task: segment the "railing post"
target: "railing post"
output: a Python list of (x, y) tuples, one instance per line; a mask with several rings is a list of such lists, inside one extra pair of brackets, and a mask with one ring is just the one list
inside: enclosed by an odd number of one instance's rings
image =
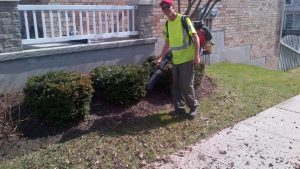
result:
[(154, 0), (138, 0), (140, 1), (134, 0), (128, 0), (128, 5), (135, 5), (137, 6), (137, 10), (135, 12), (135, 27), (136, 29), (139, 33), (139, 38), (152, 38), (153, 36), (153, 29), (152, 31), (153, 23), (153, 10)]
[(18, 2), (20, 0), (0, 0), (0, 53), (13, 52), (19, 51), (22, 50), (22, 43), (20, 29), (20, 18), (19, 13), (17, 8)]

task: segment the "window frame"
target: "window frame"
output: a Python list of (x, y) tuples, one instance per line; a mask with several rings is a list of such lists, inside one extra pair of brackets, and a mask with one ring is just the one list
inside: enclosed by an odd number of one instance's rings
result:
[[(299, 19), (300, 17), (300, 12), (296, 12), (294, 13), (289, 13), (285, 14), (284, 25), (284, 29), (287, 30), (300, 30), (300, 25), (298, 29), (294, 28), (296, 23), (296, 15), (297, 15)], [(290, 26), (289, 24), (290, 28), (287, 28), (288, 24), (287, 26), (287, 21), (288, 15), (291, 15), (292, 19), (291, 17), (291, 21), (290, 25), (291, 24)]]
[(294, 1), (295, 0), (290, 0), (290, 3), (287, 3), (287, 0), (285, 0), (285, 5), (290, 6), (288, 5), (293, 5)]

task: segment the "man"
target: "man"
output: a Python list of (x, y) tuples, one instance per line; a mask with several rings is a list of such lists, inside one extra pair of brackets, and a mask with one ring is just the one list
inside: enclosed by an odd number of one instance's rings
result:
[[(189, 117), (193, 118), (197, 115), (197, 111), (198, 103), (195, 97), (194, 82), (194, 66), (200, 64), (199, 49), (199, 40), (195, 30), (192, 23), (189, 18), (186, 18), (186, 22), (188, 26), (188, 35), (185, 29), (182, 25), (181, 19), (182, 15), (175, 12), (172, 0), (164, 0), (160, 2), (160, 6), (163, 12), (168, 18), (167, 24), (165, 24), (163, 31), (163, 35), (165, 42), (161, 55), (156, 58), (157, 63), (159, 64), (168, 51), (171, 49), (173, 55), (172, 62), (172, 80), (173, 78), (172, 87), (172, 97), (173, 103), (175, 110), (169, 113), (172, 115), (176, 115), (185, 114), (185, 103), (189, 109)], [(189, 38), (192, 37), (192, 40)]]

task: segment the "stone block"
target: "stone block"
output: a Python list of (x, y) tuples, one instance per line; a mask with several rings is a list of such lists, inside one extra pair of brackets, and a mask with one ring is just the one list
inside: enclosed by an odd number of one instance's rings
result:
[(20, 20), (13, 20), (12, 23), (14, 25), (20, 25)]
[(12, 15), (8, 12), (0, 12), (0, 18), (10, 18), (11, 16)]
[(3, 43), (3, 47), (6, 48), (8, 48), (13, 47), (13, 43), (12, 45), (10, 41), (7, 41)]
[(0, 1), (0, 5), (2, 8), (13, 7), (17, 7), (18, 2), (14, 1)]
[(1, 34), (7, 34), (8, 32), (8, 27), (6, 26), (1, 26), (0, 29)]
[(14, 34), (15, 33), (20, 33), (20, 29), (18, 25), (10, 25), (12, 26), (8, 26), (8, 30), (9, 32)]
[(10, 12), (8, 13), (15, 11), (11, 8), (6, 8), (1, 6), (1, 3), (0, 6), (0, 12)]
[(144, 18), (143, 21), (145, 23), (150, 23), (152, 26), (153, 17), (149, 16), (148, 16)]
[(14, 39), (10, 40), (10, 42), (13, 46), (17, 47), (22, 46), (22, 44), (21, 39)]
[(12, 12), (12, 16), (15, 17), (19, 17), (19, 12)]
[(20, 20), (20, 16), (18, 12), (13, 12), (12, 15), (12, 20)]
[(4, 48), (3, 52), (5, 53), (8, 52), (15, 52), (23, 50), (22, 49), (22, 47), (11, 47), (9, 48)]
[(0, 40), (3, 39), (1, 40), (5, 39), (3, 40), (8, 39), (12, 39), (13, 37), (13, 35), (11, 34), (0, 34)]
[(0, 18), (0, 25), (10, 25), (12, 23), (11, 18)]
[(14, 39), (21, 39), (21, 35), (22, 37), (21, 33), (15, 33), (13, 36)]

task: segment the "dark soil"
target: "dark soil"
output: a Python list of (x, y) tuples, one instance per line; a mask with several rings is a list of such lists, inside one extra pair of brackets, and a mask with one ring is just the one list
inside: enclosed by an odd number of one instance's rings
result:
[[(0, 162), (5, 159), (10, 159), (30, 153), (45, 148), (49, 145), (63, 142), (80, 137), (80, 136), (93, 131), (108, 132), (114, 130), (115, 127), (133, 121), (138, 118), (141, 118), (163, 110), (172, 109), (171, 100), (170, 96), (162, 92), (154, 91), (136, 104), (129, 106), (118, 106), (102, 102), (94, 102), (92, 105), (92, 109), (91, 114), (84, 119), (80, 119), (65, 126), (60, 128), (55, 127), (50, 124), (46, 124), (35, 118), (31, 117), (24, 109), (21, 104), (23, 96), (19, 93), (14, 94), (4, 97), (5, 96), (0, 97)], [(201, 85), (196, 91), (196, 96), (198, 100), (212, 93), (214, 87), (211, 81), (208, 77), (203, 77), (202, 80)], [(1, 123), (5, 121), (8, 124)]]

